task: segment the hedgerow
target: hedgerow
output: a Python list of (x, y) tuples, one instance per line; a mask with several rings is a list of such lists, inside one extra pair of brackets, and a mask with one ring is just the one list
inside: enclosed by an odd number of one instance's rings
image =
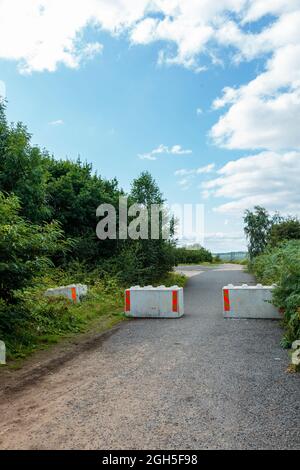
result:
[(293, 341), (300, 338), (300, 240), (291, 240), (285, 242), (274, 248), (270, 248), (263, 254), (253, 259), (250, 265), (251, 271), (255, 274), (258, 280), (265, 284), (277, 284), (273, 296), (273, 304), (283, 311), (284, 336), (281, 343), (285, 347), (290, 347)]

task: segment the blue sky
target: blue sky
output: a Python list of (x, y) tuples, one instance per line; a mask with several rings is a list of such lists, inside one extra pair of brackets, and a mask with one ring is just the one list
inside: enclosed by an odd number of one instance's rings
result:
[[(227, 0), (216, 2), (193, 0), (187, 12), (185, 2), (178, 0), (161, 2), (150, 12), (145, 0), (138, 9), (131, 0), (77, 2), (73, 13), (69, 1), (23, 0), (27, 8), (16, 13), (24, 31), (14, 31), (13, 1), (0, 0), (0, 80), (5, 84), (8, 103), (8, 116), (11, 121), (22, 120), (33, 135), (33, 143), (46, 148), (58, 158), (81, 158), (93, 163), (93, 168), (106, 178), (116, 177), (127, 191), (131, 182), (142, 170), (149, 170), (157, 180), (169, 203), (205, 203), (205, 245), (215, 251), (239, 250), (246, 246), (241, 227), (243, 210), (256, 204), (264, 205), (271, 211), (277, 210), (297, 215), (299, 204), (298, 186), (295, 181), (295, 169), (299, 162), (299, 135), (297, 123), (300, 117), (299, 44), (300, 7), (298, 1), (292, 1), (289, 9), (279, 0), (267, 9), (259, 1)], [(281, 34), (286, 24), (290, 25), (291, 34)]]

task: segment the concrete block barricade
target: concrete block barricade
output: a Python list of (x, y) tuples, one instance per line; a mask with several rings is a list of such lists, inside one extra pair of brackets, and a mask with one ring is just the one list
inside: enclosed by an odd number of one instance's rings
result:
[(269, 302), (272, 300), (272, 291), (275, 286), (264, 286), (260, 284), (254, 286), (245, 284), (241, 286), (230, 285), (223, 287), (223, 310), (224, 318), (267, 319), (282, 319), (282, 316), (277, 308)]
[(87, 295), (87, 293), (88, 289), (86, 285), (78, 284), (71, 284), (73, 285), (57, 287), (59, 288), (48, 289), (45, 293), (46, 296), (53, 297), (62, 296), (67, 298), (75, 303), (80, 302), (81, 298)]
[(144, 318), (178, 318), (184, 316), (184, 309), (183, 288), (176, 286), (169, 287), (161, 286), (157, 287), (149, 286), (143, 287), (135, 286), (125, 291), (125, 313), (127, 317)]

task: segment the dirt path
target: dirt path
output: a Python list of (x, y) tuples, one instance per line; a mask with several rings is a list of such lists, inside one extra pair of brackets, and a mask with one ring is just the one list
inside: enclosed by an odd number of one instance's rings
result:
[(0, 433), (0, 449), (138, 449), (275, 448), (300, 448), (300, 376), (287, 374), (288, 354), (279, 347), (281, 332), (277, 322), (257, 320), (247, 321), (222, 320), (220, 288), (225, 284), (252, 281), (250, 277), (234, 266), (230, 268), (220, 266), (215, 269), (197, 269), (203, 272), (191, 275), (185, 292), (186, 316), (177, 320), (141, 320), (126, 322), (103, 338), (95, 338), (87, 349), (81, 347), (79, 356), (71, 354), (67, 361), (40, 373), (25, 388), (13, 389), (0, 397), (1, 428)]

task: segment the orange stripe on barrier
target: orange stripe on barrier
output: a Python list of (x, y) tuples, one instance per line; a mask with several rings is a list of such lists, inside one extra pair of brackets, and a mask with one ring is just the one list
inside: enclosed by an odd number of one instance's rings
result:
[(129, 312), (130, 310), (130, 290), (127, 290), (125, 293), (125, 312)]
[(224, 310), (226, 311), (230, 311), (230, 306), (229, 291), (230, 290), (226, 289), (224, 291)]
[(71, 288), (71, 292), (72, 300), (75, 302), (77, 302), (77, 297), (76, 288), (72, 287), (74, 288)]
[(178, 312), (178, 291), (172, 291), (172, 311), (174, 312)]

